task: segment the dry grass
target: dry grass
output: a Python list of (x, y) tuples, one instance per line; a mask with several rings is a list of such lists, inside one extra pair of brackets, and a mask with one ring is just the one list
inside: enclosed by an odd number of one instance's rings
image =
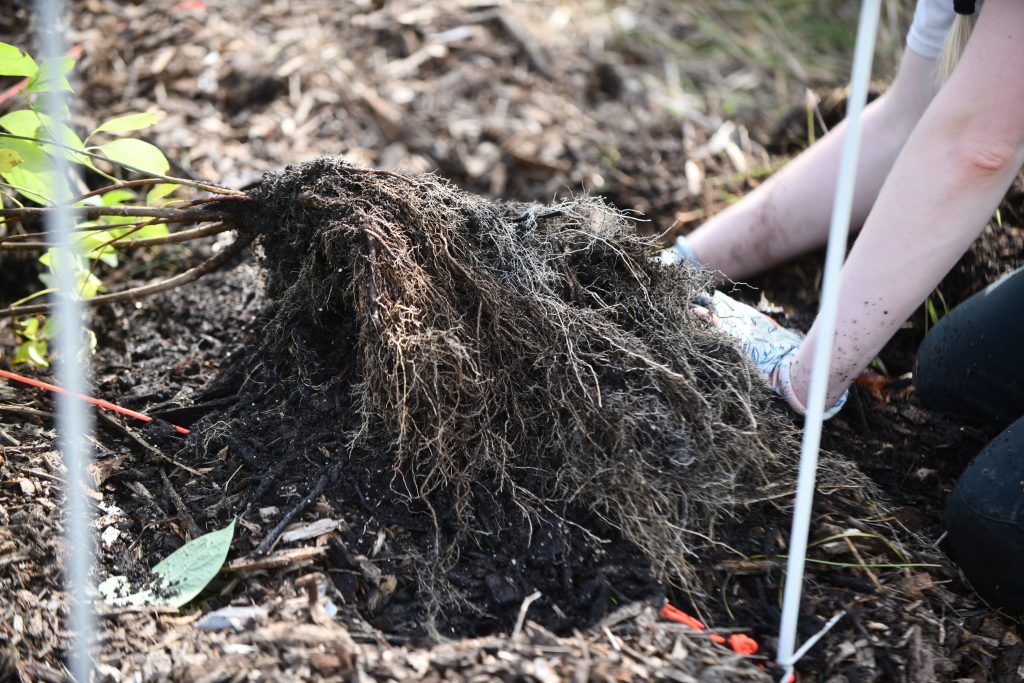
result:
[[(860, 3), (854, 0), (696, 0), (692, 2), (680, 0), (673, 6), (644, 6), (612, 11), (620, 31), (616, 48), (625, 54), (641, 52), (646, 60), (656, 61), (659, 53), (665, 65), (664, 86), (689, 102), (698, 112), (716, 119), (778, 118), (781, 112), (802, 103), (806, 89), (844, 83), (848, 80)], [(886, 81), (893, 75), (903, 47), (911, 9), (894, 0), (885, 0), (877, 43), (875, 76)]]

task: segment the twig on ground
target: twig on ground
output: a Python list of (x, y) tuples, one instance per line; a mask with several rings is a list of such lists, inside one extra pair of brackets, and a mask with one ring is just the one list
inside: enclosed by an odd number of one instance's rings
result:
[(311, 504), (315, 501), (327, 486), (335, 481), (340, 474), (347, 459), (339, 458), (323, 476), (319, 479), (314, 487), (290, 510), (286, 513), (267, 535), (252, 554), (257, 557), (264, 555), (271, 550), (276, 540), (288, 525)]
[(189, 538), (186, 540), (192, 540), (203, 534), (194, 520), (190, 512), (171, 482), (165, 471), (162, 468), (160, 471), (161, 479), (167, 492), (186, 528), (186, 532)]
[(0, 413), (5, 413), (30, 417), (36, 417), (48, 419), (53, 419), (55, 415), (51, 412), (12, 404), (0, 404)]
[(525, 621), (526, 615), (531, 604), (542, 596), (540, 591), (536, 591), (526, 597), (521, 604), (516, 623), (512, 632), (510, 639), (514, 641), (518, 638), (522, 631)]
[(170, 464), (191, 474), (198, 477), (202, 477), (203, 473), (182, 463), (167, 455), (151, 444), (129, 427), (113, 417), (102, 412), (97, 412), (98, 419), (105, 425), (132, 441), (149, 453), (154, 455)]

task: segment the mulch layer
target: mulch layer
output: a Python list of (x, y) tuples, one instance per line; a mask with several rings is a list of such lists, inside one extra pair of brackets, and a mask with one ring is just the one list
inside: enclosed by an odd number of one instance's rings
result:
[[(167, 116), (145, 136), (166, 151), (176, 170), (234, 187), (251, 186), (267, 172), (332, 153), (381, 169), (437, 173), (470, 191), (501, 199), (544, 202), (589, 191), (645, 216), (648, 234), (688, 229), (750, 188), (776, 163), (772, 135), (794, 117), (747, 114), (740, 125), (716, 110), (709, 92), (730, 82), (718, 64), (673, 65), (709, 90), (684, 95), (654, 45), (687, 36), (695, 20), (681, 4), (515, 3), (475, 0), (329, 3), (320, 0), (220, 3), (191, 0), (159, 7), (92, 0), (76, 4), (71, 39), (82, 47), (80, 118), (84, 126), (115, 114), (157, 106)], [(770, 681), (779, 677), (765, 665), (775, 646), (789, 517), (774, 506), (754, 508), (703, 551), (695, 567), (701, 591), (675, 591), (654, 581), (649, 563), (621, 548), (585, 560), (586, 574), (561, 581), (550, 556), (524, 557), (518, 574), (483, 553), (452, 579), (488, 607), (449, 622), (446, 632), (427, 634), (409, 567), (418, 529), (357, 495), (347, 501), (318, 496), (266, 556), (234, 551), (225, 570), (198, 602), (183, 609), (102, 609), (97, 654), (99, 680), (275, 680)], [(855, 464), (873, 483), (860, 490), (822, 486), (817, 497), (800, 639), (810, 637), (840, 610), (844, 616), (799, 665), (800, 681), (1017, 681), (1024, 666), (1020, 622), (981, 603), (941, 549), (941, 507), (960, 471), (998, 430), (993, 425), (958, 423), (917, 406), (908, 372), (928, 314), (922, 309), (881, 355), (894, 381), (856, 386), (849, 407), (826, 426), (823, 446)], [(251, 372), (238, 361), (259, 331), (266, 282), (255, 256), (245, 255), (234, 267), (140, 304), (110, 306), (94, 314), (100, 349), (93, 361), (93, 394), (189, 424), (223, 407), (223, 377)], [(50, 396), (0, 384), (0, 616), (0, 680), (64, 681), (66, 599), (61, 581), (62, 460), (55, 448)], [(102, 577), (154, 564), (207, 528), (206, 487), (226, 484), (178, 457), (181, 443), (164, 431), (98, 415), (93, 474)], [(1024, 261), (1021, 196), (1012, 192), (995, 222), (940, 287), (948, 307)], [(811, 256), (752, 283), (749, 299), (771, 301), (780, 320), (805, 329), (814, 313), (821, 261)], [(132, 260), (117, 274), (120, 284), (180, 270), (219, 246), (215, 239), (196, 249), (174, 248)], [(17, 299), (35, 267), (30, 260), (4, 260), (0, 266), (0, 304)], [(666, 598), (712, 627), (702, 633), (663, 617), (658, 610)], [(746, 658), (710, 638), (737, 632), (755, 637), (761, 652)], [(0, 18), (1, 39), (18, 43), (32, 18), (20, 10)], [(268, 506), (246, 521), (249, 536), (259, 539), (281, 512)], [(280, 499), (294, 502), (307, 493), (293, 482)], [(805, 84), (830, 91), (837, 80)]]

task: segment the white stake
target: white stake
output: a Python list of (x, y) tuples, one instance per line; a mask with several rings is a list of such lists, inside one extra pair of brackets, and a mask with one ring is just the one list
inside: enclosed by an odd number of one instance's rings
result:
[(839, 293), (839, 278), (847, 243), (862, 130), (862, 114), (866, 101), (880, 11), (881, 0), (863, 0), (856, 42), (847, 112), (847, 126), (842, 152), (827, 248), (820, 310), (817, 318), (818, 334), (814, 355), (803, 435), (797, 492), (789, 548), (777, 661), (785, 670), (784, 682), (793, 672), (795, 642), (822, 426), (836, 323)]
[[(45, 220), (49, 239), (59, 246), (55, 263), (58, 289), (55, 301), (57, 331), (58, 383), (68, 391), (57, 396), (57, 427), (60, 448), (67, 468), (65, 526), (66, 553), (65, 578), (70, 610), (69, 630), (73, 639), (68, 665), (73, 678), (80, 683), (89, 683), (92, 667), (90, 652), (94, 639), (95, 621), (88, 584), (93, 555), (92, 510), (85, 492), (87, 467), (90, 456), (88, 442), (91, 424), (85, 403), (74, 398), (85, 391), (80, 357), (88, 357), (83, 351), (82, 305), (75, 295), (77, 285), (73, 265), (77, 250), (72, 231), (73, 221), (68, 205), (71, 196), (53, 187), (53, 198), (58, 204)], [(36, 0), (39, 34), (43, 69), (49, 63), (52, 68), (66, 53), (66, 44), (62, 30), (66, 23), (65, 8), (61, 0)], [(42, 109), (52, 119), (54, 131), (60, 131), (67, 123), (66, 109), (68, 104), (66, 93), (58, 90), (42, 95)], [(70, 165), (63, 154), (47, 155), (56, 179), (70, 178)], [(53, 76), (59, 78), (62, 70), (54, 69)]]

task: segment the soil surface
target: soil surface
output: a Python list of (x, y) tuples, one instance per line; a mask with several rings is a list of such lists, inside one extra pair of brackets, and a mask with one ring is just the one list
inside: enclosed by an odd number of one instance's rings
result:
[[(588, 190), (645, 217), (648, 235), (685, 231), (753, 187), (799, 145), (803, 87), (817, 88), (829, 124), (829, 97), (842, 75), (807, 75), (773, 113), (750, 108), (732, 117), (718, 103), (724, 68), (757, 74), (758, 65), (668, 64), (661, 46), (699, 29), (682, 4), (622, 5), (461, 2), (185, 2), (159, 7), (92, 0), (77, 7), (71, 37), (81, 48), (82, 127), (119, 113), (159, 106), (166, 118), (144, 135), (167, 152), (181, 173), (250, 188), (267, 172), (333, 153), (377, 169), (435, 173), (488, 198), (544, 204)], [(528, 545), (480, 543), (446, 571), (442, 581), (466, 599), (430, 620), (420, 565), (435, 529), (420, 511), (387, 502), (387, 492), (339, 476), (316, 492), (329, 470), (316, 450), (274, 460), (274, 446), (303, 416), (260, 414), (260, 468), (246, 460), (247, 441), (235, 434), (201, 456), (163, 423), (145, 427), (98, 414), (93, 473), (100, 551), (97, 575), (140, 574), (185, 542), (241, 516), (227, 567), (197, 601), (181, 609), (101, 608), (97, 668), (101, 680), (652, 680), (767, 681), (779, 678), (767, 665), (775, 646), (789, 522), (786, 497), (745, 508), (696, 547), (687, 588), (661, 582), (653, 564), (593, 510), (576, 509), (568, 520), (600, 538), (597, 547), (540, 529)], [(923, 307), (880, 355), (889, 380), (855, 386), (849, 406), (826, 426), (822, 446), (866, 483), (854, 489), (826, 476), (817, 497), (800, 640), (812, 636), (836, 613), (846, 613), (797, 667), (801, 681), (1016, 681), (1024, 661), (1019, 622), (986, 606), (963, 581), (941, 546), (943, 504), (957, 476), (999, 427), (952, 420), (918, 406), (909, 369), (932, 316)], [(252, 347), (265, 334), (268, 282), (260, 250), (186, 288), (95, 312), (99, 349), (92, 362), (93, 394), (203, 432), (238, 409), (237, 387), (256, 372)], [(66, 598), (61, 581), (61, 458), (54, 444), (51, 398), (40, 391), (0, 384), (0, 592), (0, 680), (64, 680)], [(938, 314), (1024, 262), (1024, 208), (1015, 189), (980, 239), (939, 287)], [(811, 255), (751, 283), (741, 296), (766, 304), (782, 323), (805, 329), (813, 318), (821, 278), (820, 255)], [(175, 248), (131, 259), (109, 278), (118, 287), (179, 271), (225, 245), (215, 238), (195, 249)], [(33, 261), (4, 257), (0, 265), (0, 304), (32, 291)], [(710, 638), (711, 632), (753, 636), (761, 649), (748, 657)], [(700, 633), (659, 613), (666, 598), (711, 627)], [(0, 21), (1, 39), (17, 43), (31, 17), (17, 12)], [(266, 554), (254, 550), (290, 510), (299, 511)], [(790, 432), (796, 426), (781, 410), (762, 429)], [(701, 88), (684, 98), (674, 68)], [(226, 622), (210, 616), (228, 606), (237, 610)], [(0, 343), (12, 343), (10, 325), (0, 330)]]

